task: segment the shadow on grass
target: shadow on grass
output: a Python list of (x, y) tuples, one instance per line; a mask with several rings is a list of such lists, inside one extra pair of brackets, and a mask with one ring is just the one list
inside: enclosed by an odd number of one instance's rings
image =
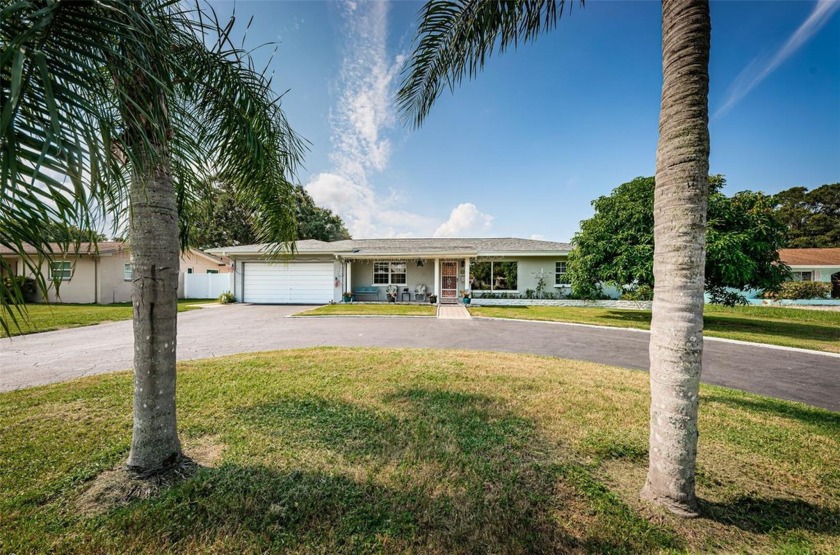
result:
[(743, 530), (763, 534), (775, 533), (782, 531), (808, 531), (818, 533), (836, 533), (840, 528), (840, 510), (819, 506), (799, 499), (765, 498), (741, 496), (729, 502), (717, 503), (701, 500), (699, 502), (701, 514), (705, 517), (723, 524), (735, 526)]
[[(152, 542), (144, 546), (192, 546), (194, 550), (327, 552), (331, 553), (398, 552), (461, 553), (559, 553), (567, 552), (638, 553), (682, 546), (672, 533), (638, 516), (581, 464), (559, 462), (554, 446), (545, 444), (530, 421), (509, 412), (487, 396), (411, 388), (385, 396), (383, 409), (318, 397), (288, 398), (248, 408), (234, 416), (235, 432), (251, 439), (238, 460), (278, 461), (255, 465), (224, 464), (216, 469), (206, 469), (158, 499), (138, 502), (96, 523), (102, 536), (87, 545), (108, 541)], [(295, 453), (314, 453), (316, 462), (303, 469)]]
[(746, 318), (741, 318), (733, 316), (711, 315), (705, 315), (704, 320), (705, 329), (709, 331), (722, 332), (736, 332), (753, 333), (770, 336), (787, 338), (797, 340), (805, 339), (827, 341), (840, 341), (840, 328), (829, 323), (822, 325), (776, 321), (768, 319)]
[(702, 401), (720, 403), (736, 409), (792, 419), (804, 424), (820, 427), (828, 431), (840, 430), (840, 413), (835, 413), (825, 410), (783, 401), (767, 397), (761, 398), (751, 398), (736, 396), (729, 396), (714, 394), (702, 394)]

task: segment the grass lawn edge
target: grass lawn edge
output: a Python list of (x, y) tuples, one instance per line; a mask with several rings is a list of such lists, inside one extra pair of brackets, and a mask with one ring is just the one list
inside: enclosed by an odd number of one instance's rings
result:
[[(632, 327), (614, 326), (552, 320), (513, 318), (482, 316), (471, 314), (471, 318), (481, 320), (511, 321), (544, 324), (574, 326), (581, 327), (627, 331), (633, 332), (650, 333), (650, 330), (637, 327)], [(840, 353), (834, 353), (827, 351), (797, 347), (784, 346), (771, 343), (753, 342), (709, 335), (704, 334), (704, 340), (716, 341), (749, 346), (762, 347), (780, 350), (827, 356), (835, 358), (840, 358)]]

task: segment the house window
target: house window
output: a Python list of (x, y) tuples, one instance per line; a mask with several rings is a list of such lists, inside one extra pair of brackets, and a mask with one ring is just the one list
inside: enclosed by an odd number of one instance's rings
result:
[(70, 281), (72, 274), (72, 263), (69, 261), (55, 261), (50, 263), (50, 278), (54, 281)]
[(565, 285), (569, 283), (566, 277), (567, 267), (567, 261), (557, 261), (555, 267), (555, 285)]
[(218, 274), (219, 272), (218, 270), (212, 269), (207, 269), (206, 272), (208, 274)]
[(484, 290), (505, 290), (512, 291), (517, 289), (517, 283), (518, 273), (517, 262), (513, 261), (487, 261), (473, 263), (470, 267), (470, 289), (479, 291)]
[(131, 281), (133, 276), (132, 264), (131, 263), (127, 263), (125, 264), (124, 265), (124, 281)]
[(792, 274), (793, 281), (813, 281), (813, 271), (793, 271)]
[(187, 272), (185, 273), (189, 274), (193, 274), (193, 268), (187, 268)]
[(393, 261), (389, 262), (374, 262), (374, 285), (403, 284), (407, 284), (407, 264), (403, 261)]

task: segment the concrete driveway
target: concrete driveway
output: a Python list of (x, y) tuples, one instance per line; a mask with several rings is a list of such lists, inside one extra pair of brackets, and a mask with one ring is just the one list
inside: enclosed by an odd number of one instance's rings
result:
[[(198, 359), (245, 352), (320, 346), (403, 347), (448, 348), (529, 353), (590, 361), (642, 370), (648, 368), (648, 332), (621, 329), (597, 328), (565, 324), (488, 320), (439, 320), (431, 318), (285, 318), (307, 307), (291, 306), (226, 305), (179, 313), (178, 360)], [(15, 389), (130, 368), (132, 364), (133, 343), (130, 320), (0, 340), (0, 391)], [(840, 357), (765, 347), (706, 340), (702, 381), (840, 411)]]

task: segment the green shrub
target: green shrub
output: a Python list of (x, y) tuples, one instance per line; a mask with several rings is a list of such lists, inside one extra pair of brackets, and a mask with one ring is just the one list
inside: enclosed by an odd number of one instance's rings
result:
[(15, 284), (20, 292), (23, 302), (34, 302), (37, 291), (36, 281), (32, 278), (21, 276), (2, 276), (3, 286), (0, 290), (0, 294), (8, 304), (17, 304), (20, 299), (14, 294)]
[(749, 301), (739, 292), (730, 290), (724, 287), (712, 287), (707, 289), (710, 299), (710, 303), (729, 307), (740, 306), (745, 306), (749, 304)]
[(235, 302), (235, 297), (232, 293), (228, 291), (221, 294), (218, 298), (218, 302), (221, 304), (227, 304)]
[(807, 281), (791, 281), (783, 283), (777, 295), (778, 299), (812, 299), (827, 298), (830, 293), (830, 284), (821, 282)]
[(653, 300), (653, 288), (647, 285), (642, 285), (626, 291), (620, 296), (621, 300), (640, 301), (649, 301)]

